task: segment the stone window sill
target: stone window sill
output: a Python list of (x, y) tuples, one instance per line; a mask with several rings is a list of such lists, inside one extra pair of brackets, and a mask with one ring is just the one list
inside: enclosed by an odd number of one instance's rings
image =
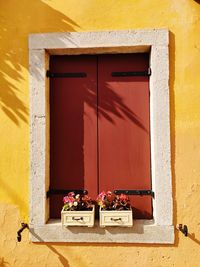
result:
[(133, 227), (111, 227), (99, 228), (99, 222), (96, 220), (94, 227), (63, 227), (60, 220), (56, 220), (50, 219), (47, 224), (43, 225), (38, 225), (30, 228), (32, 242), (56, 242), (95, 243), (155, 243), (170, 244), (174, 243), (174, 226), (164, 225), (160, 226), (155, 224), (153, 220), (134, 220)]

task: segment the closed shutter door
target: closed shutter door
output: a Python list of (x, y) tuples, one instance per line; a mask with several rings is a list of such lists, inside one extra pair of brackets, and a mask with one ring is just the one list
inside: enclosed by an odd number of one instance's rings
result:
[[(92, 56), (52, 56), (50, 62), (50, 69), (52, 73), (64, 75), (67, 77), (56, 77), (50, 79), (50, 188), (57, 189), (67, 189), (72, 190), (87, 189), (95, 199), (97, 193), (97, 118), (96, 113), (97, 105), (96, 90), (97, 92), (96, 78), (97, 74), (96, 63), (96, 58)], [(63, 195), (52, 195), (50, 198), (50, 218), (56, 218), (60, 217), (60, 213), (63, 203), (62, 201)], [(81, 76), (81, 74), (87, 75), (84, 77), (69, 77), (72, 76)]]
[[(146, 189), (151, 189), (150, 158), (150, 140), (149, 105), (149, 77), (137, 76), (131, 76), (132, 72), (147, 71), (149, 62), (149, 58), (148, 54), (127, 54), (125, 55), (103, 55), (99, 57), (98, 72), (98, 96), (98, 111), (99, 149), (99, 182), (100, 190), (112, 190), (119, 189), (123, 190)], [(131, 201), (134, 208), (134, 218), (152, 218), (152, 213), (151, 196), (131, 196)]]

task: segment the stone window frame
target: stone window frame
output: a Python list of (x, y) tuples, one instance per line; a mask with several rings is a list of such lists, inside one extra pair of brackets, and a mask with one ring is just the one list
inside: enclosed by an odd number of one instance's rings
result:
[[(170, 122), (169, 99), (169, 31), (166, 29), (153, 29), (151, 30), (139, 30), (84, 32), (30, 34), (29, 41), (30, 96), (30, 148), (31, 152), (30, 163), (30, 234), (31, 241), (36, 242), (101, 242), (106, 243), (110, 242), (125, 243), (161, 243), (170, 244), (174, 243), (173, 209), (172, 200), (171, 153), (170, 148)], [(150, 52), (150, 65), (152, 73), (150, 77), (150, 114), (151, 146), (151, 166), (152, 188), (156, 196), (152, 199), (153, 209), (153, 220), (134, 220), (134, 225), (130, 228), (111, 227), (105, 228), (100, 228), (97, 221), (94, 228), (76, 227), (63, 228), (60, 221), (52, 219), (48, 220), (49, 216), (49, 201), (46, 196), (49, 186), (49, 81), (46, 77), (46, 71), (49, 67), (49, 55), (70, 55), (110, 53), (114, 54), (121, 53), (134, 53), (138, 52)]]

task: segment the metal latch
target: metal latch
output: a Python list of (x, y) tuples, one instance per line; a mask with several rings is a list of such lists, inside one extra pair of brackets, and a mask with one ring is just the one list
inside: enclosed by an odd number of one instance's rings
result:
[(27, 228), (28, 230), (29, 228), (28, 224), (24, 223), (21, 223), (21, 228), (20, 228), (18, 232), (17, 230), (17, 238), (18, 242), (21, 242), (21, 234), (24, 230), (25, 229)]

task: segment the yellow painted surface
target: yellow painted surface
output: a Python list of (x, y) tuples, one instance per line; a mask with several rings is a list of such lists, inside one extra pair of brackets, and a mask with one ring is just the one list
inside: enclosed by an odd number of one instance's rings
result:
[[(54, 267), (58, 266), (83, 267), (95, 266), (114, 267), (144, 266), (163, 267), (187, 267), (200, 266), (200, 209), (199, 205), (200, 187), (200, 49), (200, 1), (190, 0), (67, 0), (19, 0), (1, 0), (0, 5), (0, 204), (0, 267), (7, 266), (25, 267), (42, 266)], [(147, 29), (167, 27), (170, 31), (170, 90), (171, 124), (172, 169), (173, 179), (174, 217), (174, 223), (183, 223), (188, 225), (190, 234), (186, 239), (181, 233), (176, 232), (175, 245), (148, 245), (84, 244), (32, 244), (29, 240), (27, 230), (23, 234), (23, 239), (21, 243), (16, 243), (16, 232), (20, 225), (20, 221), (28, 221), (29, 183), (29, 87), (28, 54), (28, 33), (34, 33), (53, 32), (131, 29)]]

